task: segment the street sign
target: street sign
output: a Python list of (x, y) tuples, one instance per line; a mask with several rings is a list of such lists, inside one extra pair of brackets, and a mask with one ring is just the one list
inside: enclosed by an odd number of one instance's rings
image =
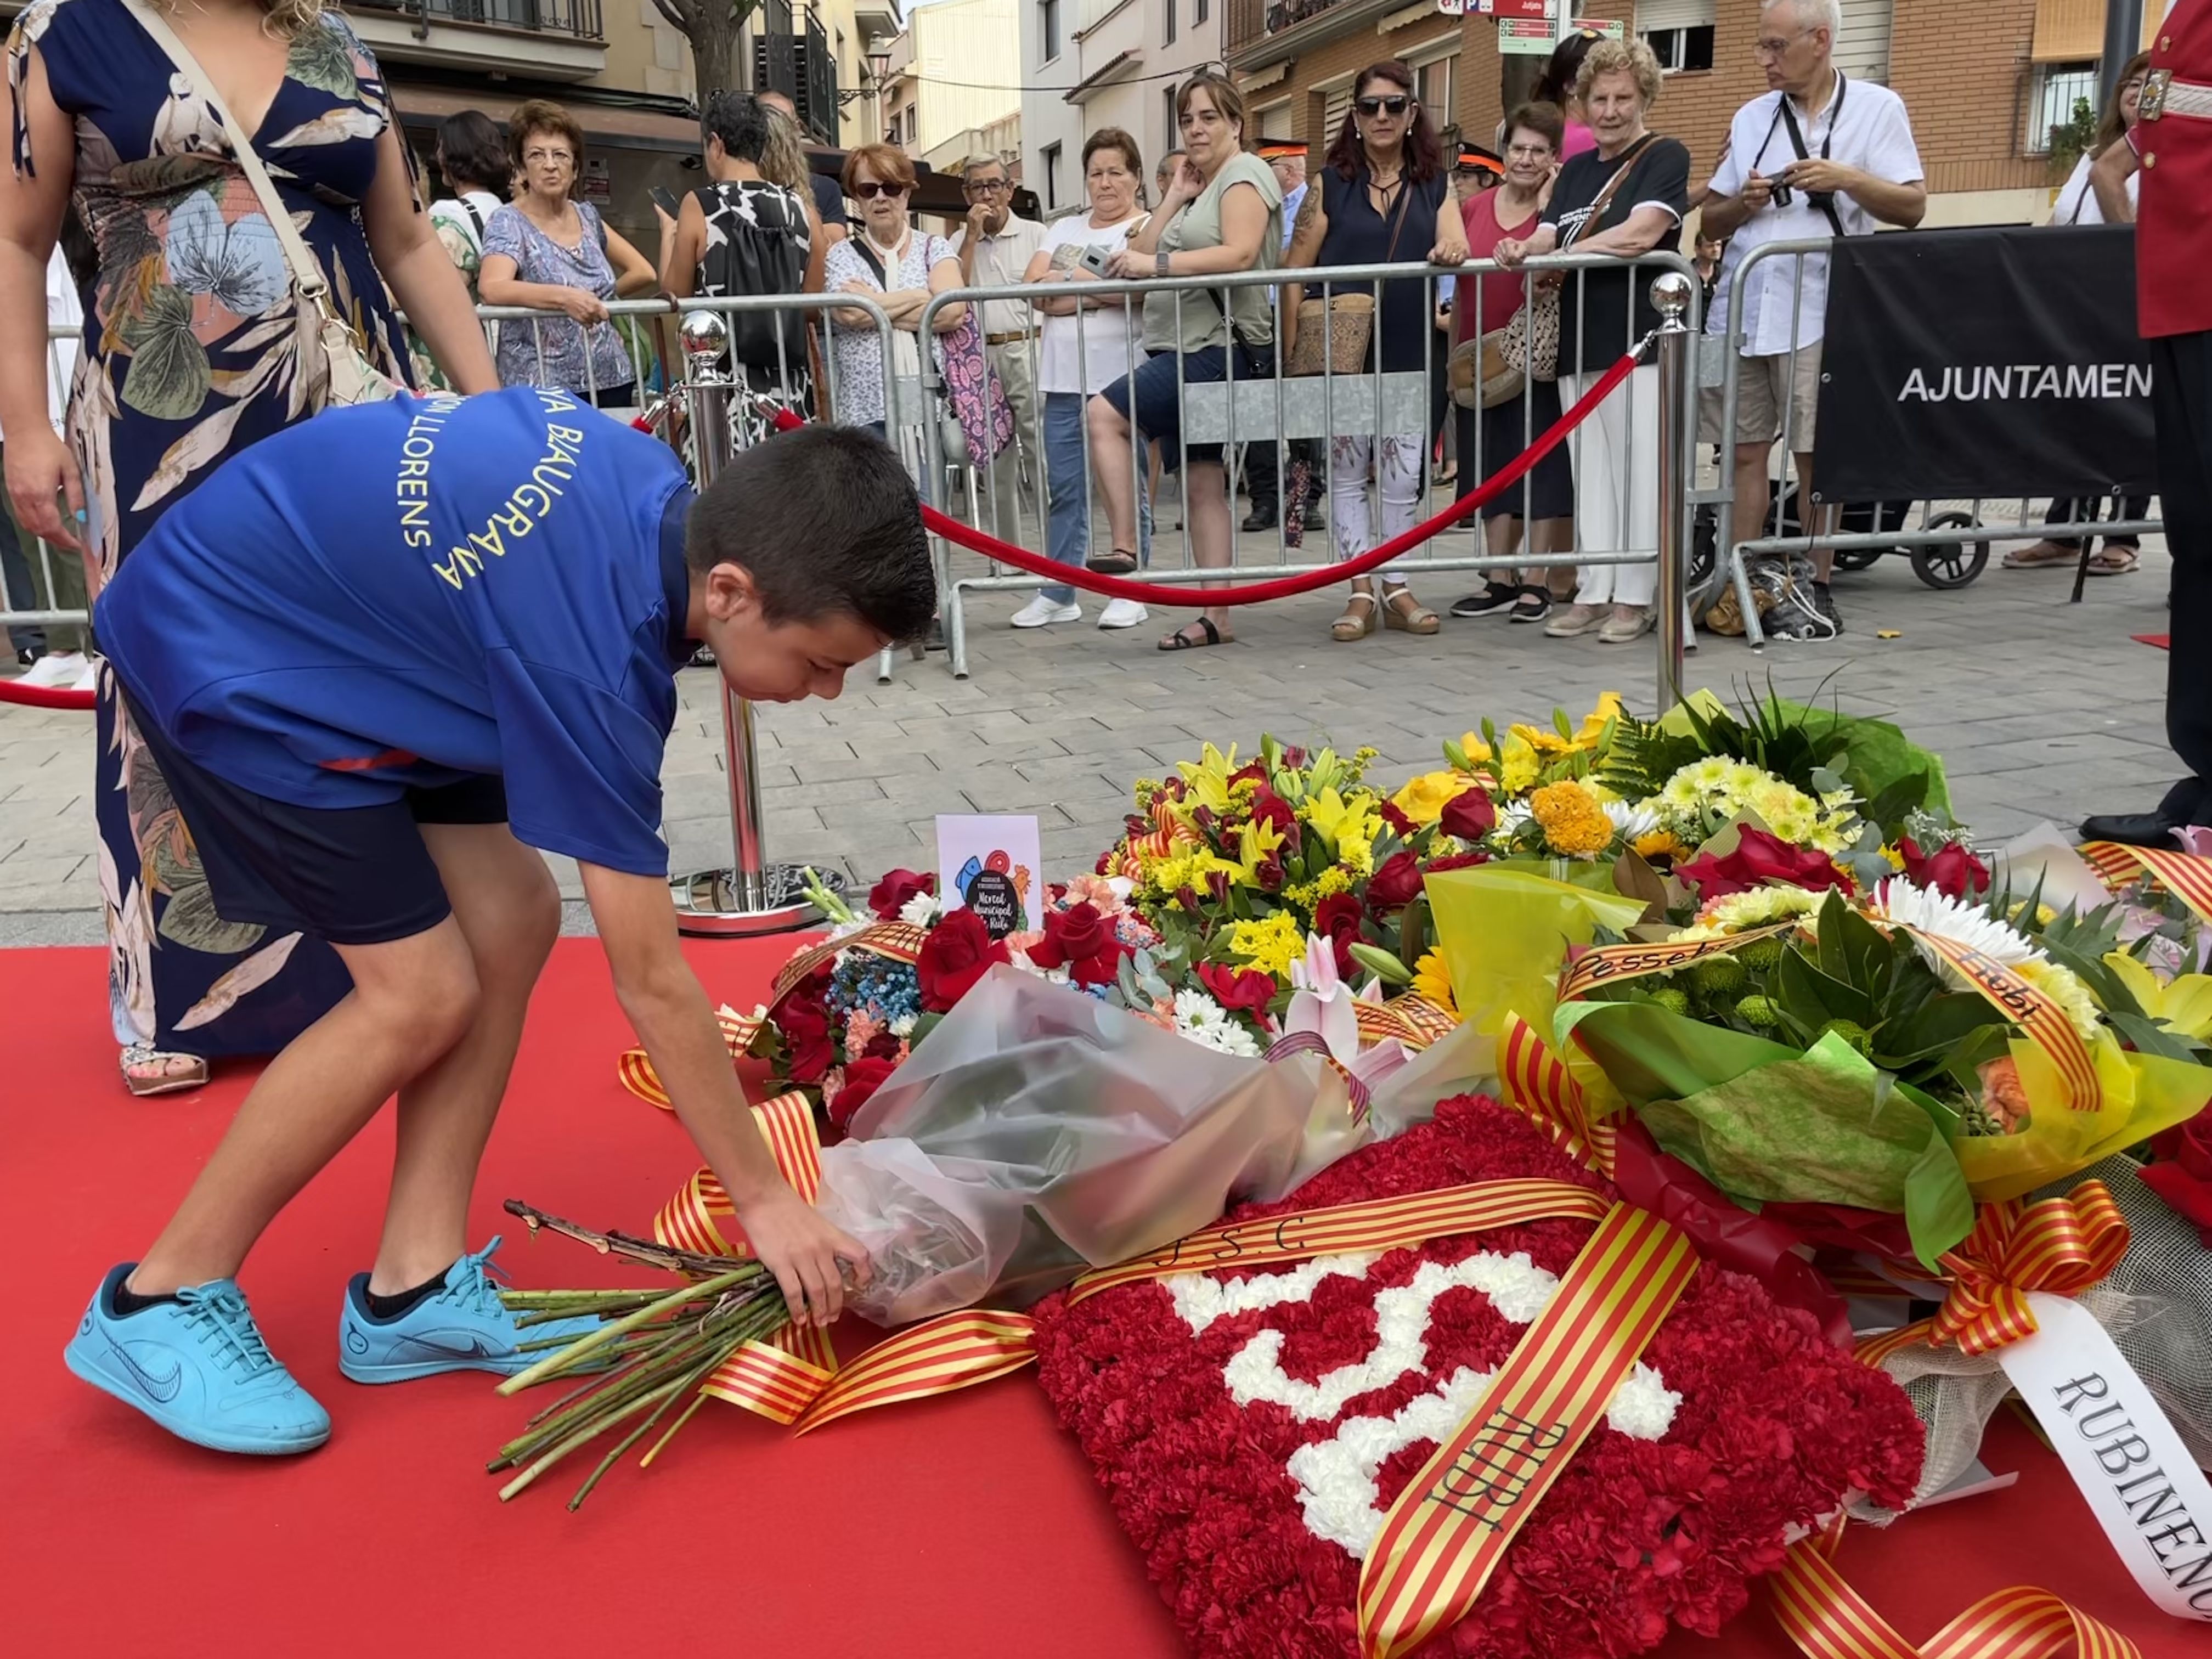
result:
[(1555, 0), (1478, 0), (1480, 13), (1501, 20), (1542, 21), (1555, 15)]
[[(1549, 55), (1557, 46), (1553, 21), (1547, 18), (1524, 19), (1502, 16), (1498, 20), (1498, 51), (1504, 55)], [(1574, 18), (1572, 27), (1617, 40), (1625, 39), (1625, 24), (1619, 19)], [(1498, 0), (1498, 4), (1520, 3), (1522, 0)]]

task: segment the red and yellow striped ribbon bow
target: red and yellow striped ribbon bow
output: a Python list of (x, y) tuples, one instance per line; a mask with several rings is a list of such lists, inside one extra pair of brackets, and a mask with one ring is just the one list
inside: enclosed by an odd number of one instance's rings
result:
[(1825, 1553), (1827, 1546), (1809, 1538), (1791, 1547), (1771, 1581), (1776, 1620), (1808, 1659), (2050, 1659), (2071, 1649), (2079, 1659), (2141, 1659), (2133, 1642), (2047, 1591), (2025, 1586), (2000, 1590), (1978, 1601), (1917, 1647), (1900, 1636), (1841, 1576)]
[(2109, 1275), (2128, 1247), (2130, 1228), (2105, 1183), (2093, 1177), (2064, 1195), (2028, 1204), (2010, 1200), (1984, 1205), (1967, 1238), (1941, 1259), (1949, 1278), (1946, 1298), (1936, 1316), (1862, 1341), (1856, 1352), (1871, 1366), (1909, 1345), (1954, 1343), (1968, 1356), (1985, 1354), (2033, 1334), (2038, 1326), (2026, 1294), (2032, 1290), (2073, 1297)]
[(2175, 848), (2142, 848), (2112, 842), (2089, 842), (2078, 849), (2107, 885), (2116, 891), (2129, 885), (2146, 872), (2190, 907), (2200, 917), (2212, 920), (2212, 860), (2190, 854)]
[(1526, 1116), (1571, 1158), (1611, 1180), (1614, 1172), (1617, 1132), (1612, 1122), (1591, 1120), (1584, 1092), (1565, 1064), (1525, 1020), (1510, 1014), (1498, 1048), (1499, 1073), (1507, 1103)]

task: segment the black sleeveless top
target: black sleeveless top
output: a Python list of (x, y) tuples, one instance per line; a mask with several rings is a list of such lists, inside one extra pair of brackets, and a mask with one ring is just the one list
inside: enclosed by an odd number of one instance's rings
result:
[[(1346, 180), (1332, 167), (1324, 168), (1318, 181), (1328, 228), (1315, 262), (1321, 265), (1362, 265), (1425, 260), (1434, 243), (1439, 212), (1450, 185), (1443, 171), (1422, 183), (1402, 179), (1386, 215), (1376, 211), (1368, 188), (1369, 173), (1364, 160), (1358, 175)], [(1425, 368), (1426, 339), (1433, 332), (1434, 280), (1408, 277), (1382, 283), (1379, 337), (1384, 372), (1419, 371)], [(1346, 284), (1340, 292), (1371, 292), (1376, 284)], [(1374, 369), (1374, 347), (1370, 345), (1365, 368)]]
[[(705, 185), (695, 191), (706, 220), (706, 236), (698, 273), (697, 292), (703, 297), (799, 293), (802, 289), (812, 234), (804, 204), (793, 191), (764, 180), (741, 180)], [(780, 336), (786, 363), (802, 371), (806, 364), (805, 318), (800, 313), (738, 313), (729, 315), (734, 362), (771, 369), (777, 366)]]

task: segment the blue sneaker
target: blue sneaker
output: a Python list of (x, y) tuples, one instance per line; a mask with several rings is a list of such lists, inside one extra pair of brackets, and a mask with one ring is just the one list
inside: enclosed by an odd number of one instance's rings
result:
[(174, 1301), (163, 1301), (127, 1315), (116, 1314), (113, 1295), (137, 1264), (125, 1262), (107, 1274), (64, 1352), (65, 1363), (77, 1376), (139, 1410), (174, 1436), (214, 1449), (251, 1455), (288, 1455), (311, 1450), (330, 1437), (330, 1416), (270, 1353), (258, 1332), (242, 1290), (228, 1278), (179, 1291)]
[(490, 1258), (502, 1242), (496, 1235), (484, 1250), (461, 1257), (447, 1273), (445, 1286), (395, 1317), (382, 1320), (369, 1310), (367, 1299), (369, 1274), (357, 1273), (349, 1284), (340, 1327), (340, 1365), (344, 1376), (362, 1383), (395, 1382), (468, 1369), (514, 1376), (556, 1350), (551, 1346), (535, 1346), (522, 1352), (520, 1345), (575, 1340), (600, 1328), (597, 1317), (567, 1318), (521, 1327), (501, 1300)]

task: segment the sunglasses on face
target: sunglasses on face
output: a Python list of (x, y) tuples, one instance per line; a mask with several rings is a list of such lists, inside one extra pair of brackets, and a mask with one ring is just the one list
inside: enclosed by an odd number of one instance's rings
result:
[(1407, 94), (1367, 96), (1356, 100), (1356, 107), (1362, 115), (1371, 117), (1384, 113), (1395, 117), (1405, 113), (1412, 100)]
[(852, 193), (855, 198), (866, 202), (879, 197), (894, 198), (904, 196), (908, 187), (898, 184), (872, 181), (857, 182), (853, 188)]

